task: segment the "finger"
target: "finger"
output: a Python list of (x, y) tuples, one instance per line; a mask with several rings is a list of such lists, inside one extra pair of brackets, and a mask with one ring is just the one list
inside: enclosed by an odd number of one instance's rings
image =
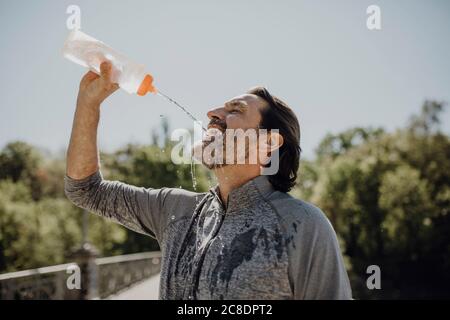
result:
[(95, 73), (91, 71), (88, 71), (83, 77), (80, 82), (80, 87), (84, 87), (91, 82), (96, 79), (100, 77)]
[(113, 83), (115, 84), (112, 84), (110, 91), (110, 93), (112, 93), (119, 89), (119, 85), (117, 83)]
[(112, 66), (110, 62), (108, 61), (106, 61), (101, 63), (100, 68), (101, 77), (106, 83), (110, 83), (111, 81)]

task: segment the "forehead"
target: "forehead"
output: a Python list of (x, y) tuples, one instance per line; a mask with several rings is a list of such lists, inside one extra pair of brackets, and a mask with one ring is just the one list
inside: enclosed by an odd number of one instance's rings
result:
[(251, 109), (260, 109), (264, 108), (267, 104), (266, 101), (259, 97), (253, 94), (242, 94), (226, 101), (225, 104), (241, 104), (246, 105)]

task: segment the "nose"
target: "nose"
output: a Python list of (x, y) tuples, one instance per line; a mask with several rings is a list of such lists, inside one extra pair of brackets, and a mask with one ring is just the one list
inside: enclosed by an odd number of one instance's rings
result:
[(224, 108), (220, 107), (216, 108), (209, 111), (207, 113), (208, 118), (212, 120), (213, 119), (222, 120), (222, 122), (225, 118), (225, 112)]

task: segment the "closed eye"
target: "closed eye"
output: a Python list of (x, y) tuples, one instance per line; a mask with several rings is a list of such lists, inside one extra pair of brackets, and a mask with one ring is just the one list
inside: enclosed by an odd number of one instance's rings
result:
[(241, 113), (245, 111), (247, 107), (247, 103), (243, 101), (239, 101), (236, 100), (228, 102), (225, 105), (225, 109), (230, 113), (234, 114)]

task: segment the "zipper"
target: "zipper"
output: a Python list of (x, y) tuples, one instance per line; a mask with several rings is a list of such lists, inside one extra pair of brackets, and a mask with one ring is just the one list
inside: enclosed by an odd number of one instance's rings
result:
[[(193, 272), (193, 274), (191, 278), (192, 280), (190, 287), (188, 299), (191, 300), (197, 300), (196, 293), (198, 288), (200, 277), (201, 272), (206, 254), (210, 246), (212, 241), (217, 237), (217, 235), (221, 228), (225, 218), (226, 214), (226, 208), (223, 213), (219, 213), (220, 221), (218, 225), (214, 231), (211, 238), (205, 246), (201, 253), (200, 257), (198, 259), (197, 266)], [(224, 210), (224, 207), (220, 197), (214, 190), (210, 190), (214, 197), (219, 203)]]
[(196, 292), (198, 288), (200, 276), (203, 264), (204, 259), (212, 241), (216, 238), (217, 235), (220, 230), (225, 219), (225, 214), (220, 214), (220, 221), (218, 226), (215, 231), (214, 229), (214, 234), (206, 245), (200, 257), (198, 262), (198, 266), (194, 272), (193, 278), (193, 282), (191, 287), (191, 291), (190, 298), (191, 296), (193, 301), (197, 299), (196, 294)]
[[(208, 196), (205, 196), (197, 206), (194, 210), (194, 212), (189, 223), (186, 233), (185, 233), (177, 255), (175, 265), (174, 275), (176, 278), (179, 274), (180, 261), (183, 254), (186, 250), (187, 245), (189, 238), (190, 237), (192, 228), (204, 205), (207, 201)], [(186, 290), (186, 286), (185, 285), (183, 292), (183, 298), (185, 295)]]

